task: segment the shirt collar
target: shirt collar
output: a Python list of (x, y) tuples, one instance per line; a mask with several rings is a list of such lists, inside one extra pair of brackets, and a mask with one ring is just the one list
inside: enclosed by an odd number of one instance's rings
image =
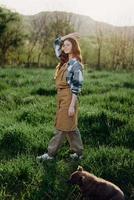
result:
[(74, 61), (78, 61), (77, 60), (76, 58), (72, 58), (69, 62), (68, 60), (68, 65), (70, 65), (74, 63)]

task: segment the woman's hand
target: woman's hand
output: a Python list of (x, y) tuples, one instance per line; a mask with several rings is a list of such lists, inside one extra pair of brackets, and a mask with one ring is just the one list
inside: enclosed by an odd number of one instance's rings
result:
[(69, 106), (68, 114), (71, 118), (75, 113), (76, 107), (77, 96), (74, 94), (72, 94), (72, 97), (71, 102)]
[(75, 107), (71, 105), (69, 107), (68, 114), (71, 118), (75, 113)]

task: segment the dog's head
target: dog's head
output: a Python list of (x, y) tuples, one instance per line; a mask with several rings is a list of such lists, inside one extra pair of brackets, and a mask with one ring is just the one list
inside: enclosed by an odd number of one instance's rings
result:
[(80, 186), (84, 184), (83, 183), (85, 180), (85, 176), (83, 172), (83, 168), (80, 166), (78, 166), (77, 171), (73, 172), (70, 177), (70, 178), (67, 182), (67, 183), (72, 184), (76, 184)]

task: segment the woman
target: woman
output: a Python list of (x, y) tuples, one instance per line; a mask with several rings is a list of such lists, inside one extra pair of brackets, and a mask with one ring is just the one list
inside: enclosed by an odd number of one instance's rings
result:
[(55, 123), (54, 137), (50, 141), (48, 148), (48, 152), (40, 156), (37, 156), (37, 160), (48, 160), (53, 159), (63, 142), (66, 137), (70, 145), (70, 150), (74, 153), (70, 154), (70, 158), (77, 158), (82, 159), (83, 145), (81, 138), (80, 132), (77, 126), (78, 124), (78, 94), (80, 93), (83, 81), (83, 69), (82, 60), (81, 56), (80, 49), (77, 39), (79, 39), (79, 35), (76, 31), (75, 33), (71, 33), (62, 37), (57, 37), (54, 44), (55, 52), (57, 57), (60, 61), (56, 67), (55, 76), (54, 78), (56, 83), (57, 93), (57, 110), (56, 114)]

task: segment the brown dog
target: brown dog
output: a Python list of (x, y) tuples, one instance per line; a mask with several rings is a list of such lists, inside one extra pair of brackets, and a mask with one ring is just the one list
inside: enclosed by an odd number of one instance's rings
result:
[(72, 172), (70, 179), (66, 182), (71, 184), (75, 184), (79, 185), (80, 189), (82, 193), (82, 200), (85, 196), (86, 200), (87, 198), (91, 200), (125, 200), (124, 195), (120, 188), (112, 183), (101, 178), (99, 178), (92, 174), (86, 171), (85, 172), (81, 166), (79, 166), (77, 170), (73, 174)]

